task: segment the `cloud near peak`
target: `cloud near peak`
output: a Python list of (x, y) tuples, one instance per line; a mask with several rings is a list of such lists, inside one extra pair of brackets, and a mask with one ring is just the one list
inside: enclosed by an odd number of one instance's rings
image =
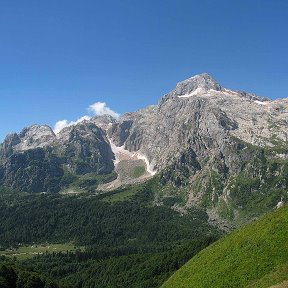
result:
[(119, 114), (108, 107), (107, 107), (105, 102), (97, 102), (89, 106), (88, 110), (98, 116), (107, 115), (109, 115), (115, 118), (118, 118), (120, 116)]
[(85, 120), (89, 120), (91, 117), (86, 115), (84, 116), (83, 116), (75, 121), (61, 120), (60, 120), (56, 122), (53, 130), (55, 134), (59, 133), (60, 131), (66, 127), (70, 126), (75, 125)]
[(88, 120), (92, 118), (90, 117), (97, 116), (109, 115), (114, 118), (118, 118), (120, 116), (119, 114), (108, 107), (105, 102), (94, 102), (96, 103), (90, 105), (87, 110), (93, 115), (91, 116), (86, 115), (81, 117), (75, 121), (61, 120), (57, 121), (54, 126), (53, 130), (55, 134), (57, 134), (63, 129), (66, 127), (70, 126), (75, 125), (85, 120)]

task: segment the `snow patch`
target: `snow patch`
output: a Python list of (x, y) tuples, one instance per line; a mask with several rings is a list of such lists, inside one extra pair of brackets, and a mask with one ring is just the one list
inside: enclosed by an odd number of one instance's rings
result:
[(201, 88), (199, 88), (195, 89), (192, 93), (188, 94), (186, 94), (178, 96), (178, 98), (187, 98), (197, 95), (202, 94), (206, 92), (205, 89)]
[(115, 156), (114, 165), (117, 165), (120, 161), (127, 160), (142, 160), (144, 161), (146, 165), (146, 169), (148, 173), (152, 176), (153, 176), (158, 172), (155, 170), (153, 170), (153, 167), (149, 162), (148, 158), (144, 155), (138, 152), (131, 152), (125, 149), (124, 146), (117, 146), (113, 143), (111, 139), (107, 138), (110, 143), (112, 151), (113, 152)]
[(265, 105), (265, 107), (268, 103), (267, 102), (263, 102), (258, 100), (255, 100), (254, 103), (261, 105)]
[(135, 153), (129, 151), (124, 148), (124, 144), (123, 146), (117, 146), (110, 140), (112, 139), (108, 139), (110, 143), (113, 154), (114, 152), (115, 158), (114, 163), (115, 165), (119, 163), (120, 161), (124, 160), (128, 160), (133, 159), (138, 160), (136, 159), (135, 158)]
[(221, 93), (221, 91), (219, 91), (212, 89), (207, 90), (202, 88), (199, 88), (195, 89), (192, 93), (188, 94), (186, 94), (178, 96), (178, 98), (189, 98), (193, 96), (199, 95), (216, 94)]
[(154, 170), (153, 169), (153, 168), (151, 164), (149, 162), (146, 156), (137, 152), (136, 155), (137, 153), (137, 157), (139, 160), (143, 160), (146, 164), (146, 166), (147, 168), (146, 167), (147, 172), (153, 176), (158, 172)]
[(222, 91), (225, 93), (229, 94), (238, 95), (238, 93), (234, 91), (224, 88), (222, 88)]

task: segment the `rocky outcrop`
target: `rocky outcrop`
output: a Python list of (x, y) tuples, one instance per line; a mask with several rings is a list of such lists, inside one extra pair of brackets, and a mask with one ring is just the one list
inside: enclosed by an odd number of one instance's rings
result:
[(3, 143), (1, 144), (0, 145), (0, 160), (2, 161), (6, 159), (8, 157), (12, 155), (14, 151), (13, 148), (14, 147), (20, 143), (21, 143), (21, 140), (18, 134), (17, 133), (14, 133), (7, 135)]
[(10, 188), (22, 191), (31, 192), (55, 192), (59, 191), (61, 178), (64, 174), (61, 166), (62, 162), (60, 158), (53, 154), (51, 149), (36, 148), (25, 150), (25, 151), (12, 154), (0, 167), (0, 174), (1, 184)]
[(98, 127), (102, 129), (103, 131), (107, 131), (112, 125), (113, 124), (117, 123), (117, 120), (111, 116), (109, 115), (102, 115), (100, 116), (96, 116), (90, 119), (88, 122), (93, 123)]
[(93, 172), (99, 174), (111, 173), (114, 167), (113, 162), (114, 157), (109, 143), (103, 130), (95, 125), (94, 123), (89, 122), (87, 123), (79, 123), (78, 125), (65, 128), (57, 135), (57, 140), (54, 144), (58, 151), (58, 154), (63, 157), (67, 168), (72, 172), (79, 175)]
[(112, 172), (114, 168), (113, 160), (114, 156), (104, 131), (92, 122), (87, 123), (80, 123), (76, 125), (65, 128), (56, 136), (49, 126), (33, 125), (22, 130), (19, 134), (9, 134), (0, 146), (0, 185), (6, 186), (24, 191), (33, 192), (58, 192), (61, 188), (61, 180), (67, 170), (70, 174), (80, 175), (88, 173), (103, 174), (107, 174)]
[(25, 128), (20, 132), (19, 137), (21, 141), (19, 144), (14, 147), (15, 150), (20, 151), (24, 151), (30, 149), (37, 148), (41, 148), (52, 144), (56, 137), (52, 129), (47, 125), (38, 125), (36, 124), (29, 127)]
[(49, 126), (45, 125), (39, 125), (35, 124), (25, 128), (18, 134), (16, 133), (8, 134), (4, 141), (4, 142), (0, 144), (0, 159), (4, 159), (10, 156), (14, 153), (20, 151), (22, 152), (31, 149), (38, 148), (42, 148), (46, 146), (52, 145), (52, 143), (56, 140), (56, 136), (53, 131)]

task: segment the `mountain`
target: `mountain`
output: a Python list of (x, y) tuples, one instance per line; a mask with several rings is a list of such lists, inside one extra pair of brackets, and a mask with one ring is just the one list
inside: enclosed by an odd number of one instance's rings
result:
[[(209, 75), (205, 73), (192, 77), (177, 84), (174, 90), (163, 96), (158, 103), (135, 112), (126, 113), (117, 120), (107, 116), (95, 117), (64, 129), (56, 135), (47, 125), (32, 125), (21, 132), (8, 135), (0, 147), (0, 185), (31, 192), (57, 192), (77, 183), (84, 177), (86, 188), (89, 183), (93, 183), (93, 189), (110, 190), (122, 185), (143, 181), (157, 174), (164, 190), (155, 196), (155, 205), (162, 205), (169, 200), (173, 209), (185, 214), (193, 206), (201, 207), (207, 211), (211, 223), (216, 223), (225, 229), (254, 217), (273, 207), (281, 197), (287, 197), (286, 191), (288, 187), (288, 148), (287, 135), (288, 113), (288, 99), (272, 100), (242, 91), (235, 91), (222, 87)], [(116, 180), (105, 184), (108, 180), (113, 180), (115, 171), (118, 176)], [(100, 180), (102, 176), (107, 180)]]
[[(288, 112), (288, 101), (268, 101), (268, 99), (244, 92), (237, 92), (223, 88), (207, 74), (200, 74), (177, 84), (176, 88), (161, 99), (158, 105), (148, 107), (135, 113), (129, 113), (120, 118), (119, 123), (113, 126), (110, 134), (114, 142), (119, 146), (123, 145), (130, 151), (138, 151), (146, 155), (152, 168), (159, 171), (180, 158), (184, 151), (191, 149), (200, 157), (205, 157), (206, 151), (217, 151), (217, 155), (228, 144), (233, 144), (233, 137), (251, 144), (259, 146), (273, 146), (277, 143), (281, 144), (287, 140), (287, 114), (278, 112), (276, 105), (281, 106), (282, 112)], [(197, 163), (193, 169), (197, 169)]]
[(236, 288), (245, 287), (250, 288), (255, 287), (260, 288), (271, 287), (276, 284), (283, 283), (274, 287), (287, 287), (288, 273), (288, 244), (287, 240), (288, 234), (288, 207), (286, 206), (240, 229), (221, 239), (200, 252), (176, 272), (162, 287), (177, 287), (181, 288), (186, 287), (238, 287)]
[(114, 156), (105, 134), (102, 129), (91, 122), (88, 123), (80, 123), (76, 126), (71, 126), (64, 129), (56, 136), (51, 128), (45, 125), (33, 125), (22, 130), (19, 135), (15, 133), (8, 135), (0, 147), (0, 183), (5, 186), (24, 191), (35, 192), (56, 192), (60, 190), (62, 181), (68, 173), (79, 175), (90, 173), (103, 174), (111, 173), (114, 168), (113, 160)]
[[(180, 208), (177, 204), (173, 207), (182, 211), (194, 205), (198, 205), (207, 209), (211, 221), (221, 222), (219, 216), (236, 222), (244, 214), (252, 214), (248, 218), (255, 216), (260, 209), (273, 207), (281, 196), (286, 196), (287, 184), (287, 171), (288, 148), (287, 144), (288, 98), (274, 101), (241, 91), (233, 91), (222, 87), (209, 74), (200, 74), (177, 84), (176, 88), (161, 99), (158, 105), (150, 106), (139, 111), (125, 114), (108, 131), (109, 136), (117, 146), (123, 145), (125, 149), (145, 155), (149, 162), (150, 170), (159, 172), (161, 184), (171, 183), (177, 187), (186, 186), (186, 204)], [(228, 226), (224, 221), (222, 226)]]

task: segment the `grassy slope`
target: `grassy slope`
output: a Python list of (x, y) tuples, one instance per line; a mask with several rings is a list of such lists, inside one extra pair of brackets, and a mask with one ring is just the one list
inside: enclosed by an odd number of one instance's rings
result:
[(254, 287), (261, 288), (268, 287), (282, 282), (288, 278), (288, 206), (285, 207), (271, 213), (260, 220), (256, 221), (218, 241), (202, 251), (194, 257), (172, 276), (162, 287), (168, 288), (169, 287), (195, 287), (199, 288), (204, 287), (238, 287)]

